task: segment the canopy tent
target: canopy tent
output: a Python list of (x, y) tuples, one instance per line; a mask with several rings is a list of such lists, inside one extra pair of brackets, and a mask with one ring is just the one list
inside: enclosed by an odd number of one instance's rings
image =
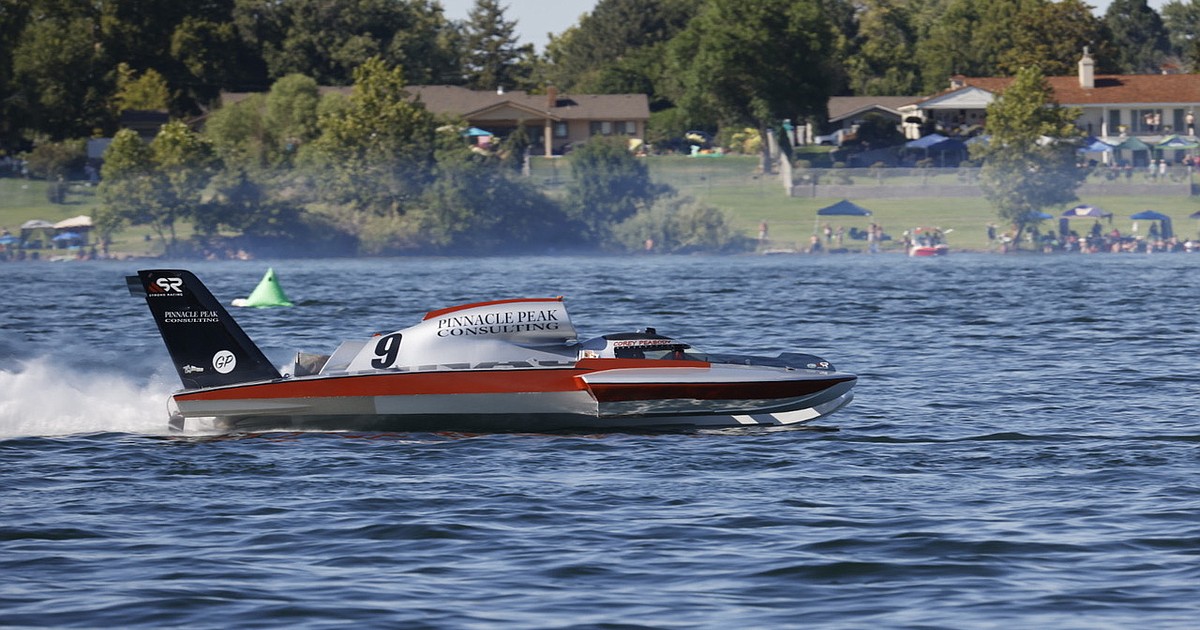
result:
[[(834, 204), (818, 209), (814, 218), (813, 231), (814, 235), (818, 232), (819, 216), (858, 216), (863, 217), (872, 215), (871, 211), (846, 199), (844, 199)], [(854, 227), (851, 231), (853, 237)]]
[(848, 200), (844, 199), (834, 204), (817, 210), (817, 215), (824, 216), (840, 215), (845, 216), (872, 216), (872, 212)]
[(53, 227), (58, 230), (86, 230), (93, 227), (92, 218), (87, 215), (80, 215), (72, 218), (65, 219), (54, 224)]
[(1154, 146), (1158, 149), (1187, 149), (1200, 147), (1200, 143), (1176, 134), (1168, 136)]
[(906, 148), (914, 149), (935, 150), (960, 150), (965, 147), (964, 143), (959, 140), (947, 137), (937, 133), (933, 133), (915, 140), (905, 143)]
[(1162, 226), (1160, 233), (1161, 238), (1166, 239), (1171, 238), (1173, 234), (1171, 219), (1169, 216), (1152, 210), (1145, 210), (1129, 216), (1131, 219), (1136, 220), (1160, 221)]
[(1078, 205), (1064, 212), (1059, 219), (1059, 234), (1066, 235), (1070, 233), (1069, 224), (1069, 219), (1084, 219), (1089, 218), (1098, 220), (1101, 218), (1106, 218), (1111, 222), (1113, 214), (1097, 207), (1088, 205)]
[(963, 141), (953, 138), (949, 138), (940, 134), (934, 133), (908, 142), (904, 145), (906, 149), (924, 150), (927, 157), (935, 152), (941, 155), (943, 164), (944, 165), (946, 153), (957, 153), (961, 154), (966, 153), (967, 149)]
[(1114, 145), (1114, 149), (1127, 149), (1133, 151), (1149, 150), (1151, 147), (1137, 137), (1130, 136), (1118, 144)]
[(1111, 218), (1113, 214), (1094, 206), (1086, 205), (1078, 205), (1064, 212), (1061, 216), (1065, 218)]
[(48, 221), (37, 219), (31, 219), (21, 224), (20, 229), (20, 237), (26, 247), (41, 248), (43, 240), (53, 237), (54, 225)]
[(1088, 153), (1110, 153), (1114, 150), (1114, 146), (1094, 137), (1089, 137), (1078, 151)]

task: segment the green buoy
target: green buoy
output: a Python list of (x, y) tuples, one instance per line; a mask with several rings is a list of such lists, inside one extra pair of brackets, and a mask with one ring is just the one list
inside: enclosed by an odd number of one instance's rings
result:
[(273, 268), (269, 268), (258, 285), (247, 298), (240, 298), (232, 300), (232, 305), (236, 307), (260, 307), (258, 308), (285, 306), (293, 306), (281, 288), (275, 275)]

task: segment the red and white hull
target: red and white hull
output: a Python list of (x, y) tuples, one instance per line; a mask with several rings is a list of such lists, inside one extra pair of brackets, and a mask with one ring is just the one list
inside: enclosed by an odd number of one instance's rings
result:
[(947, 245), (943, 244), (928, 246), (915, 245), (909, 248), (909, 256), (921, 257), (941, 256), (949, 254), (949, 249)]
[(550, 430), (690, 426), (789, 425), (829, 414), (851, 401), (855, 377), (842, 373), (824, 373), (771, 367), (669, 362), (687, 365), (647, 367), (663, 361), (584, 359), (576, 367), (484, 370), (445, 370), (357, 375), (306, 377), (177, 393), (174, 397), (173, 423), (188, 426), (205, 418), (222, 430), (306, 429), (341, 430)]

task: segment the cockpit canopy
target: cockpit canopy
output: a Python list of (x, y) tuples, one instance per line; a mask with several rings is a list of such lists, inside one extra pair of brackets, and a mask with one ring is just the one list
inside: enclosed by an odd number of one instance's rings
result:
[(660, 335), (651, 327), (641, 332), (619, 333), (605, 335), (588, 340), (581, 344), (579, 358), (667, 359), (672, 360), (705, 360), (703, 355), (693, 351), (690, 345), (671, 338)]

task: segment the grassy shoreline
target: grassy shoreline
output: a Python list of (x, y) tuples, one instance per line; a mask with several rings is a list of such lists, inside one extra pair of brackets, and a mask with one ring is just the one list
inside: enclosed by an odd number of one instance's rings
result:
[[(948, 231), (948, 242), (953, 250), (983, 252), (994, 251), (986, 236), (988, 223), (1003, 227), (988, 202), (981, 198), (936, 198), (870, 199), (856, 201), (873, 212), (871, 217), (817, 217), (816, 211), (840, 199), (789, 197), (777, 176), (759, 175), (757, 156), (726, 156), (718, 158), (692, 158), (684, 156), (655, 156), (646, 159), (653, 180), (669, 184), (681, 193), (725, 211), (734, 229), (748, 237), (757, 238), (761, 222), (768, 223), (768, 240), (760, 249), (805, 251), (811, 236), (827, 222), (833, 227), (865, 229), (871, 222), (879, 223), (894, 240), (884, 242), (884, 251), (899, 251), (902, 233), (915, 227), (932, 226)], [(33, 218), (53, 222), (83, 214), (90, 215), (100, 202), (94, 188), (73, 182), (66, 204), (51, 204), (47, 199), (45, 181), (0, 177), (0, 225), (18, 235), (20, 224)], [(1105, 232), (1115, 228), (1127, 235), (1135, 222), (1128, 216), (1150, 208), (1170, 216), (1180, 240), (1200, 236), (1200, 222), (1188, 217), (1200, 209), (1200, 198), (1158, 196), (1142, 197), (1105, 196), (1081, 198), (1079, 202), (1099, 206), (1114, 215), (1111, 221), (1101, 222)], [(116, 236), (110, 251), (117, 255), (133, 257), (160, 257), (163, 248), (147, 226), (126, 228)], [(564, 192), (570, 170), (569, 163), (562, 159), (534, 161), (530, 179), (552, 195)], [(865, 252), (867, 242), (846, 239), (843, 246), (852, 252)], [(1091, 220), (1072, 220), (1071, 227), (1082, 234), (1092, 227)], [(1041, 231), (1058, 230), (1058, 219), (1042, 221)], [(179, 225), (179, 237), (190, 237), (190, 225)], [(1144, 235), (1150, 226), (1143, 220), (1138, 229)], [(65, 250), (46, 250), (43, 255), (65, 254)], [(1057, 215), (1067, 208), (1046, 210)]]

